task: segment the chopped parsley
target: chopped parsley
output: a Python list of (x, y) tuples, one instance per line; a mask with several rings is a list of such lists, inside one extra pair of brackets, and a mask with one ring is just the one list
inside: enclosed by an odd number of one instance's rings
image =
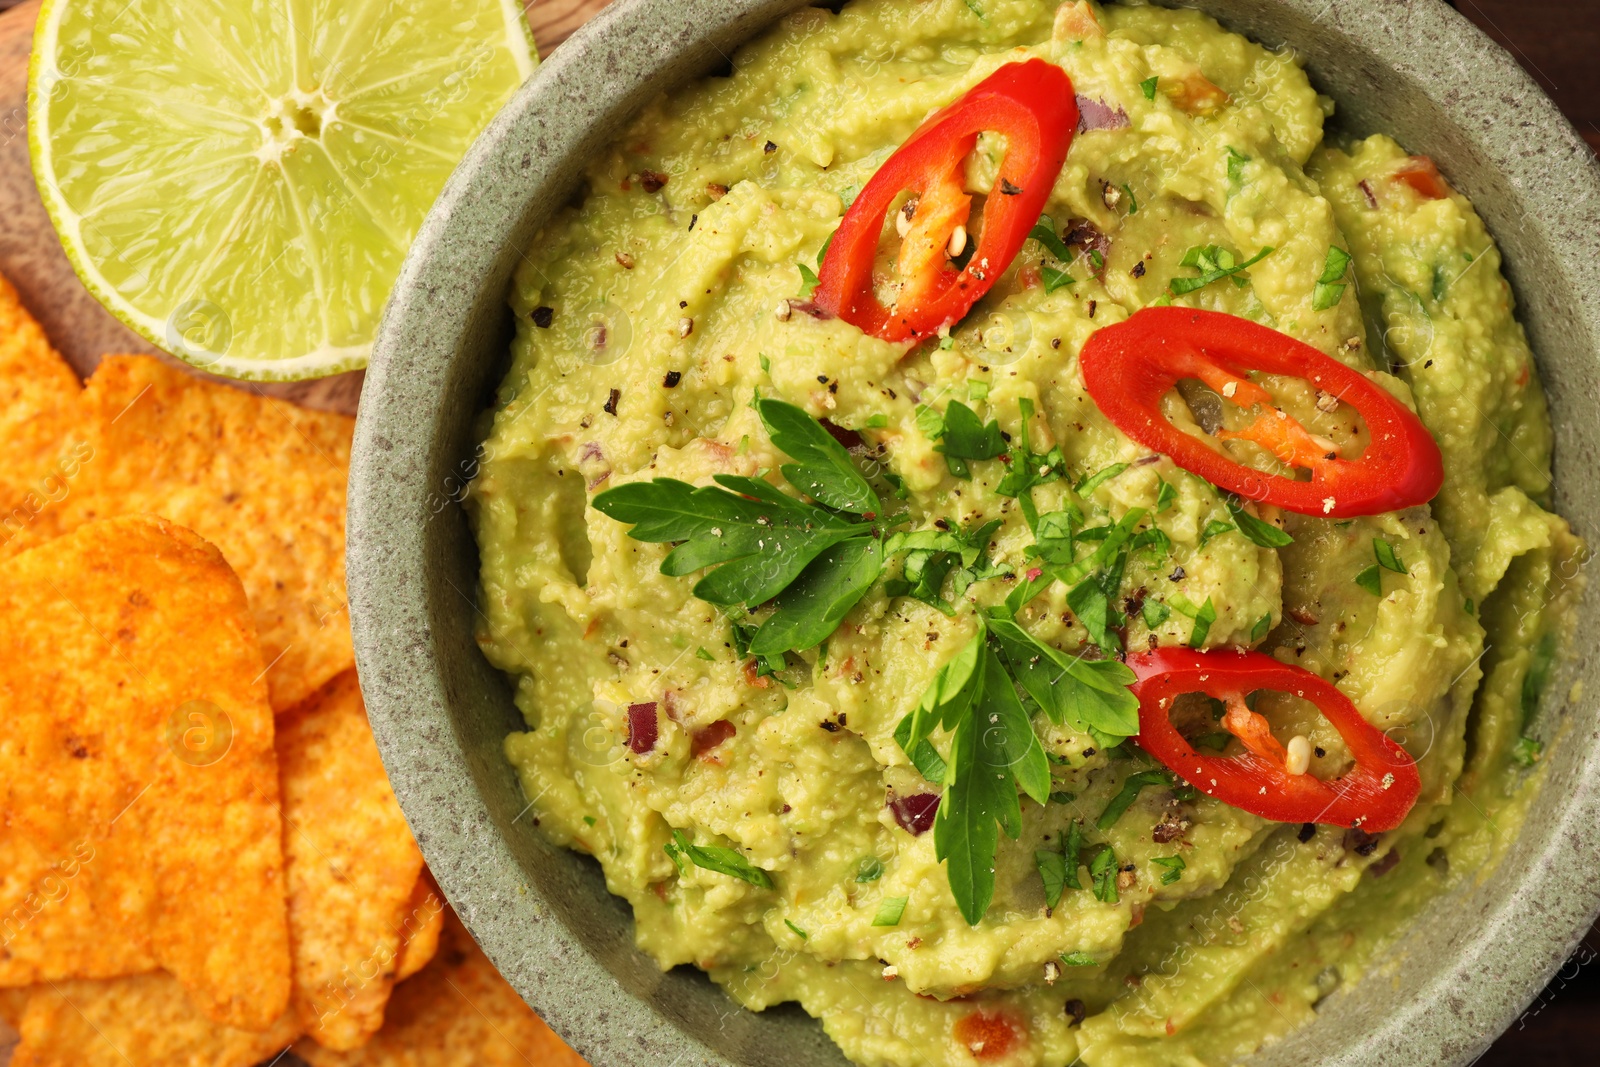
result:
[(1250, 638), (1252, 642), (1260, 641), (1269, 632), (1271, 625), (1271, 615), (1270, 612), (1260, 617), (1253, 625)]
[(1171, 779), (1165, 772), (1150, 770), (1131, 774), (1125, 779), (1121, 788), (1108, 804), (1097, 821), (1096, 828), (1103, 832), (1111, 828), (1133, 803), (1145, 787), (1171, 785)]
[(1242, 288), (1248, 285), (1247, 269), (1260, 261), (1274, 250), (1272, 246), (1266, 246), (1249, 259), (1239, 263), (1231, 251), (1218, 245), (1192, 246), (1181, 259), (1181, 265), (1195, 269), (1200, 273), (1196, 278), (1173, 278), (1168, 285), (1174, 295), (1187, 295), (1223, 278), (1231, 278), (1238, 287)]
[(1293, 543), (1293, 538), (1285, 531), (1253, 515), (1246, 511), (1242, 499), (1230, 492), (1222, 492), (1220, 496), (1241, 533), (1258, 546), (1272, 548), (1281, 548)]
[(884, 872), (884, 866), (881, 860), (874, 856), (866, 856), (859, 861), (854, 881), (861, 884), (872, 883), (881, 878)]
[(787, 927), (804, 941), (809, 940), (809, 936), (806, 931), (788, 919), (783, 919), (784, 922)]
[(1100, 849), (1088, 864), (1094, 896), (1104, 903), (1116, 904), (1120, 902), (1116, 883), (1119, 867), (1116, 855), (1109, 845), (1101, 845)]
[(1154, 101), (1159, 81), (1158, 76), (1153, 76), (1139, 83), (1145, 98), (1150, 101)]
[(1154, 629), (1171, 616), (1171, 608), (1165, 603), (1161, 601), (1147, 598), (1143, 603), (1141, 611), (1147, 628)]
[(1232, 523), (1221, 520), (1213, 520), (1208, 522), (1201, 534), (1199, 545), (1203, 547), (1211, 539), (1222, 534), (1236, 529), (1236, 526)]
[(1035, 854), (1036, 865), (1044, 884), (1046, 905), (1052, 910), (1057, 907), (1066, 887), (1067, 859), (1063, 853), (1047, 850), (1037, 850)]
[(1356, 584), (1376, 597), (1382, 597), (1382, 586), (1381, 571), (1376, 563), (1365, 568), (1357, 574), (1354, 580)]
[(1313, 308), (1317, 311), (1327, 310), (1337, 306), (1341, 299), (1346, 286), (1343, 281), (1352, 259), (1349, 253), (1333, 245), (1328, 251), (1323, 270), (1315, 286), (1313, 296)]
[(1179, 881), (1186, 866), (1184, 859), (1181, 855), (1175, 855), (1168, 857), (1153, 857), (1151, 862), (1164, 869), (1159, 877), (1160, 885), (1170, 885)]
[(1155, 509), (1157, 513), (1165, 512), (1177, 499), (1178, 493), (1175, 487), (1163, 479), (1158, 479), (1159, 486)]
[(908, 897), (885, 897), (881, 902), (871, 925), (875, 927), (894, 927), (899, 925), (908, 903)]
[(681, 830), (673, 830), (673, 841), (664, 846), (664, 850), (682, 875), (686, 872), (685, 859), (700, 868), (727, 875), (764, 889), (773, 889), (773, 883), (768, 873), (750, 862), (744, 855), (734, 849), (718, 846), (703, 846), (692, 844)]
[(1128, 469), (1130, 465), (1127, 461), (1108, 466), (1085, 478), (1075, 488), (1075, 492), (1082, 496), (1087, 496), (1104, 483), (1116, 477)]
[(1057, 259), (1065, 263), (1073, 258), (1072, 252), (1057, 232), (1052, 218), (1048, 215), (1042, 215), (1038, 221), (1030, 231), (1028, 237), (1040, 243)]
[(1391, 543), (1381, 538), (1373, 538), (1373, 545), (1375, 557), (1379, 565), (1388, 570), (1402, 574), (1409, 574), (1409, 570), (1399, 558), (1395, 549)]
[(1227, 167), (1227, 174), (1230, 185), (1230, 196), (1238, 192), (1244, 183), (1244, 167), (1253, 158), (1240, 152), (1231, 146), (1227, 146), (1226, 150), (1228, 154)]
[(804, 263), (798, 263), (797, 267), (800, 274), (802, 283), (799, 293), (799, 300), (809, 300), (819, 284), (819, 277), (813, 269)]
[(1053, 268), (1049, 266), (1041, 266), (1041, 278), (1046, 293), (1050, 294), (1065, 286), (1073, 285), (1075, 280), (1067, 270)]
[(1516, 741), (1511, 750), (1511, 757), (1516, 764), (1525, 767), (1531, 767), (1541, 758), (1543, 750), (1542, 743), (1530, 737), (1521, 737)]
[(1136, 197), (1129, 183), (1122, 183), (1121, 188), (1129, 198), (1130, 204), (1129, 215), (1137, 214), (1139, 207)]
[(1099, 962), (1091, 955), (1082, 951), (1075, 951), (1061, 954), (1059, 958), (1065, 966), (1074, 967), (1097, 966)]
[(1194, 624), (1188, 644), (1194, 649), (1202, 646), (1209, 632), (1209, 628), (1216, 620), (1216, 613), (1212, 598), (1208, 596), (1204, 604), (1197, 607), (1186, 597), (1179, 593), (1172, 596), (1170, 601), (1173, 608), (1193, 620)]
[(947, 468), (953, 476), (964, 479), (971, 477), (968, 461), (993, 459), (1006, 451), (1006, 444), (996, 420), (983, 423), (972, 410), (959, 401), (952, 400), (943, 415), (941, 432), (937, 435), (929, 435), (940, 442), (936, 450), (945, 456)]

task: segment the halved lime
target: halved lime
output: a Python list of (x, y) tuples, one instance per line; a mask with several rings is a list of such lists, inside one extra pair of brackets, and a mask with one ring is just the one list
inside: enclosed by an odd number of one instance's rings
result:
[(68, 255), (85, 284), (113, 313), (154, 343), (213, 373), (260, 380), (300, 379), (364, 366), (381, 310), (421, 220), (466, 148), (537, 63), (518, 0), (46, 0), (37, 27), (29, 83), (30, 146), (37, 183)]

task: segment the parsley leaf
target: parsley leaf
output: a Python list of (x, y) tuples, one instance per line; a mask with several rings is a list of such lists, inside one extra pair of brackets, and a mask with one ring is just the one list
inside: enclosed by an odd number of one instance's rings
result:
[(1285, 531), (1247, 512), (1240, 497), (1230, 492), (1222, 492), (1220, 496), (1241, 533), (1258, 546), (1272, 548), (1281, 548), (1293, 543), (1293, 538)]
[(827, 549), (851, 538), (870, 535), (870, 528), (782, 494), (766, 482), (741, 476), (717, 475), (718, 486), (695, 487), (668, 477), (622, 485), (595, 496), (593, 507), (612, 518), (633, 525), (630, 537), (646, 542), (682, 542), (662, 561), (662, 572), (675, 578), (722, 563), (697, 583), (694, 592), (701, 599), (723, 606), (764, 603), (790, 584), (809, 563)]
[(1084, 733), (1092, 729), (1106, 736), (1125, 737), (1138, 733), (1138, 699), (1126, 688), (1136, 680), (1132, 670), (1116, 659), (1091, 660), (1065, 653), (1037, 639), (1011, 619), (991, 618), (987, 624), (1016, 680), (1054, 723), (1068, 725)]
[(1163, 868), (1160, 878), (1161, 885), (1170, 885), (1179, 881), (1186, 866), (1184, 859), (1181, 855), (1174, 855), (1169, 857), (1152, 857), (1152, 863)]
[(1211, 520), (1202, 531), (1199, 544), (1202, 547), (1211, 539), (1236, 528), (1234, 524), (1220, 520)]
[(1139, 83), (1144, 96), (1148, 100), (1153, 101), (1155, 97), (1159, 80), (1158, 76), (1153, 76)]
[(1083, 845), (1081, 824), (1074, 819), (1069, 825), (1064, 845), (1065, 867), (1066, 871), (1065, 886), (1080, 891), (1082, 887), (1078, 877), (1079, 860)]
[(1381, 572), (1377, 564), (1373, 564), (1360, 571), (1354, 579), (1356, 584), (1378, 598), (1382, 596), (1382, 585)]
[(1147, 628), (1154, 629), (1171, 616), (1171, 608), (1160, 600), (1146, 599), (1142, 606), (1142, 614)]
[(1259, 641), (1267, 634), (1270, 629), (1271, 623), (1271, 614), (1269, 613), (1264, 615), (1256, 621), (1252, 628), (1250, 638), (1252, 642)]
[(1053, 220), (1049, 215), (1041, 215), (1039, 220), (1029, 232), (1028, 237), (1040, 243), (1056, 258), (1064, 263), (1070, 262), (1073, 256), (1069, 248), (1056, 230)]
[(993, 459), (1006, 451), (1006, 445), (997, 421), (983, 423), (971, 409), (959, 401), (952, 400), (943, 415), (943, 429), (937, 451), (945, 455), (947, 466), (953, 476), (970, 479), (970, 470), (966, 461)]
[(1109, 845), (1103, 845), (1088, 865), (1095, 897), (1105, 903), (1115, 904), (1119, 902), (1116, 880), (1118, 872), (1118, 863), (1116, 855)]
[(787, 927), (804, 941), (809, 940), (809, 936), (806, 931), (788, 919), (784, 919), (784, 922)]
[(725, 608), (776, 601), (776, 611), (754, 632), (735, 626), (740, 652), (756, 655), (767, 673), (781, 668), (783, 652), (812, 647), (825, 639), (879, 577), (884, 557), (881, 541), (866, 517), (882, 508), (878, 498), (844, 450), (817, 421), (792, 405), (766, 398), (753, 402), (775, 444), (795, 460), (780, 467), (785, 479), (819, 503), (810, 504), (784, 494), (763, 479), (717, 474), (715, 486), (694, 486), (668, 477), (618, 486), (594, 497), (593, 506), (607, 516), (632, 525), (629, 536), (642, 542), (678, 542), (661, 564), (662, 573), (676, 578), (712, 567), (693, 587), (696, 597)]
[(1346, 284), (1340, 284), (1352, 260), (1351, 254), (1333, 245), (1328, 251), (1323, 271), (1315, 286), (1313, 296), (1313, 308), (1317, 311), (1327, 310), (1338, 305), (1346, 288)]
[(828, 507), (858, 514), (881, 512), (881, 503), (846, 451), (821, 424), (798, 407), (781, 401), (767, 399), (760, 401), (757, 410), (774, 444), (797, 462), (780, 466), (784, 477), (797, 489)]
[(1104, 483), (1118, 476), (1129, 468), (1130, 464), (1126, 462), (1120, 462), (1104, 468), (1082, 480), (1075, 488), (1075, 492), (1080, 496), (1087, 496)]
[(871, 925), (875, 927), (898, 927), (908, 903), (908, 897), (889, 897), (882, 900)]
[(691, 843), (681, 830), (674, 830), (672, 842), (663, 847), (681, 873), (685, 871), (683, 862), (685, 858), (700, 868), (734, 877), (764, 889), (773, 889), (773, 883), (768, 872), (754, 865), (741, 853), (734, 849), (718, 846), (702, 846)]
[(874, 882), (881, 878), (884, 872), (883, 862), (874, 856), (866, 856), (860, 860), (855, 877), (855, 882), (863, 884)]
[(1391, 543), (1381, 538), (1373, 538), (1373, 544), (1375, 557), (1379, 565), (1386, 569), (1397, 573), (1409, 575), (1409, 570), (1399, 558), (1395, 549)]
[(1159, 486), (1155, 509), (1157, 513), (1163, 512), (1174, 503), (1178, 495), (1176, 488), (1163, 479), (1158, 479)]
[(1197, 278), (1172, 278), (1168, 285), (1174, 295), (1186, 295), (1224, 278), (1231, 278), (1241, 288), (1248, 284), (1246, 269), (1257, 263), (1274, 250), (1272, 246), (1263, 247), (1256, 255), (1243, 262), (1238, 262), (1231, 251), (1216, 245), (1190, 247), (1181, 261), (1181, 265), (1193, 268), (1200, 272)]
[(1067, 860), (1064, 854), (1049, 850), (1037, 850), (1035, 854), (1035, 863), (1043, 881), (1047, 907), (1053, 909), (1057, 907), (1065, 889)]
[[(1081, 951), (1075, 951), (1061, 954), (1059, 958), (1064, 966), (1075, 967), (1098, 966), (1099, 962), (1091, 954)], [(1113, 897), (1115, 892), (1113, 888)]]
[(799, 293), (799, 299), (803, 301), (810, 299), (819, 284), (819, 278), (816, 272), (806, 264), (800, 263), (796, 265), (800, 274), (802, 283)]
[(776, 609), (750, 641), (749, 650), (754, 655), (780, 655), (785, 651), (813, 648), (832, 634), (844, 617), (865, 595), (882, 571), (884, 555), (882, 542), (873, 537), (859, 537), (843, 541), (825, 550), (775, 599)]
[(1188, 643), (1191, 648), (1198, 648), (1202, 646), (1211, 626), (1216, 620), (1216, 612), (1212, 599), (1208, 596), (1203, 605), (1197, 607), (1186, 597), (1181, 594), (1174, 594), (1170, 599), (1171, 606), (1181, 613), (1194, 620), (1194, 626)]
[(1041, 277), (1046, 294), (1053, 293), (1062, 287), (1074, 284), (1075, 280), (1067, 270), (1043, 266), (1041, 270)]
[(1131, 774), (1125, 779), (1120, 790), (1107, 805), (1096, 823), (1097, 830), (1105, 831), (1111, 828), (1133, 803), (1144, 788), (1152, 786), (1162, 786), (1171, 784), (1169, 777), (1164, 772), (1151, 770)]
[(1230, 185), (1230, 196), (1238, 192), (1244, 183), (1244, 167), (1253, 158), (1240, 152), (1231, 146), (1227, 146), (1226, 150), (1228, 154), (1227, 167), (1227, 173)]

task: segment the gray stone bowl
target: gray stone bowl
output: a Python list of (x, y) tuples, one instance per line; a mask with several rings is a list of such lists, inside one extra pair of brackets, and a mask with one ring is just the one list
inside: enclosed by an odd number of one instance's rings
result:
[[(651, 96), (727, 62), (736, 47), (806, 0), (619, 0), (565, 45), (514, 98), (470, 151), (422, 227), (391, 298), (366, 380), (349, 489), (349, 596), (363, 690), (392, 782), (429, 863), (460, 915), (511, 984), (579, 1051), (600, 1067), (699, 1065), (840, 1066), (845, 1062), (814, 1022), (792, 1006), (758, 1015), (745, 1012), (702, 976), (683, 968), (664, 974), (634, 947), (629, 910), (607, 893), (597, 864), (541, 841), (500, 745), (521, 723), (508, 686), (473, 644), (478, 555), (457, 500), (474, 471), (475, 422), (505, 370), (511, 326), (505, 300), (512, 269), (549, 214), (568, 198), (583, 164)], [(1340, 123), (1357, 132), (1384, 131), (1433, 158), (1474, 200), (1500, 244), (1555, 408), (1558, 506), (1593, 544), (1600, 538), (1600, 367), (1600, 174), (1584, 144), (1513, 60), (1440, 0), (1200, 0), (1198, 5), (1258, 41), (1291, 44), (1306, 57), (1314, 82), (1338, 101)], [(1500, 868), (1435, 903), (1399, 939), (1378, 973), (1331, 1000), (1316, 1022), (1254, 1057), (1252, 1064), (1465, 1065), (1514, 1020), (1555, 972), (1600, 907), (1600, 879), (1593, 874), (1600, 840), (1600, 746), (1591, 694), (1566, 709), (1566, 734), (1550, 755), (1549, 781)], [(1588, 596), (1562, 688), (1581, 677), (1596, 694), (1596, 595)]]

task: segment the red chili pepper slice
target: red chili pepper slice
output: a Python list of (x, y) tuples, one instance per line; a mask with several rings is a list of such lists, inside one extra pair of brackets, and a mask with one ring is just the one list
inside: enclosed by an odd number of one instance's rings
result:
[[(817, 306), (870, 334), (892, 342), (916, 341), (960, 320), (1012, 263), (1040, 215), (1065, 160), (1079, 117), (1072, 82), (1061, 68), (1038, 58), (1005, 65), (925, 123), (879, 169), (853, 202), (828, 246), (813, 299)], [(963, 187), (964, 162), (985, 130), (1006, 136), (1006, 154), (982, 215), (982, 228), (969, 262), (958, 272), (949, 260), (949, 239), (970, 217), (971, 199)], [(903, 281), (892, 310), (884, 307), (874, 292), (873, 269), (888, 209), (903, 190), (916, 196), (901, 243), (897, 269)]]
[[(1265, 819), (1293, 823), (1327, 823), (1379, 833), (1399, 826), (1420, 794), (1420, 778), (1414, 760), (1401, 746), (1367, 722), (1347, 696), (1318, 675), (1255, 651), (1201, 651), (1169, 646), (1126, 659), (1139, 680), (1130, 689), (1140, 701), (1139, 746), (1200, 791)], [(1244, 704), (1246, 694), (1263, 689), (1292, 694), (1314, 703), (1342, 736), (1355, 766), (1340, 777), (1325, 782), (1310, 773), (1290, 773), (1283, 746), (1272, 736), (1267, 721)], [(1225, 701), (1229, 707), (1222, 724), (1244, 742), (1247, 752), (1230, 758), (1198, 754), (1169, 720), (1174, 697), (1197, 692)]]
[(1449, 188), (1430, 156), (1411, 156), (1393, 175), (1394, 180), (1408, 186), (1425, 199), (1443, 199), (1449, 196)]
[[(1080, 353), (1080, 365), (1088, 391), (1102, 412), (1125, 434), (1216, 485), (1244, 497), (1303, 514), (1342, 517), (1378, 514), (1427, 502), (1436, 495), (1443, 481), (1442, 457), (1436, 442), (1417, 416), (1367, 376), (1278, 331), (1228, 314), (1177, 307), (1150, 307), (1092, 335)], [(1306, 481), (1248, 468), (1172, 424), (1161, 411), (1161, 400), (1181, 378), (1200, 379), (1233, 405), (1263, 409), (1252, 424), (1237, 432), (1222, 431), (1220, 438), (1254, 441), (1289, 465), (1310, 470)], [(1358, 459), (1343, 459), (1331, 441), (1313, 435), (1274, 404), (1272, 395), (1245, 375), (1252, 370), (1301, 378), (1356, 409), (1367, 425), (1371, 440)]]

